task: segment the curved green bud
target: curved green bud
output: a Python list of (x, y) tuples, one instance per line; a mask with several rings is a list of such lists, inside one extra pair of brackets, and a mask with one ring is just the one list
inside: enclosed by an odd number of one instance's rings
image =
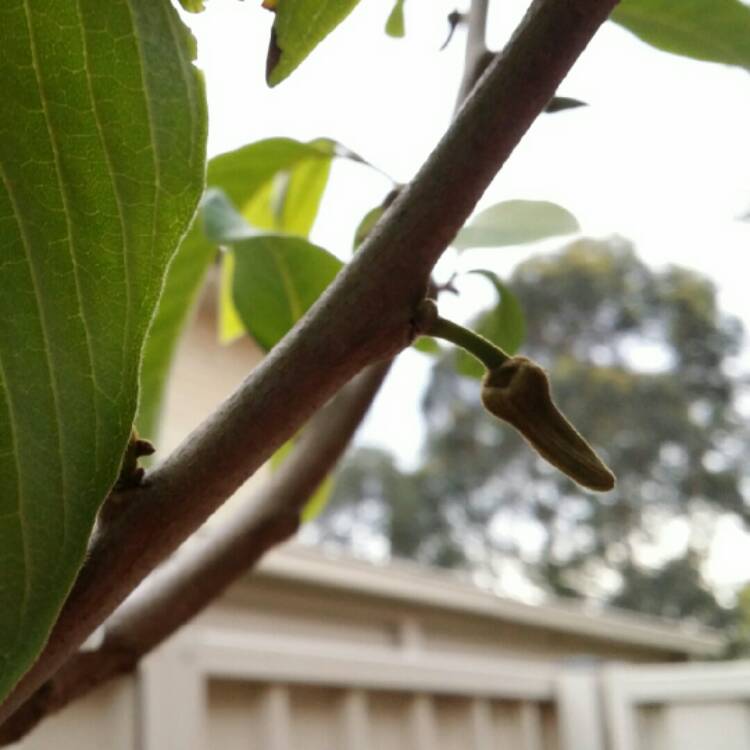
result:
[(488, 371), (483, 378), (481, 395), (482, 403), (489, 412), (512, 425), (543, 458), (579, 484), (594, 491), (609, 491), (615, 486), (615, 477), (589, 444), (577, 431), (553, 403), (548, 377), (540, 366), (527, 358), (517, 356)]

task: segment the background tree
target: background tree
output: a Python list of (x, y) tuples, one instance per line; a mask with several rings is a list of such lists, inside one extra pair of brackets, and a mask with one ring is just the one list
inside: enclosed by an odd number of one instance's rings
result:
[[(617, 471), (618, 487), (602, 497), (582, 490), (530, 452), (515, 432), (486, 420), (474, 382), (456, 374), (455, 353), (436, 362), (423, 404), (427, 438), (420, 467), (414, 472), (400, 472), (388, 453), (360, 450), (346, 463), (320, 526), (324, 538), (361, 540), (364, 526), (387, 540), (391, 553), (437, 565), (487, 568), (501, 577), (509, 564), (521, 563), (530, 580), (557, 594), (596, 596), (630, 609), (721, 624), (727, 615), (707, 587), (700, 571), (709, 551), (714, 521), (725, 513), (750, 520), (742, 486), (748, 434), (735, 409), (742, 382), (730, 373), (742, 339), (741, 323), (718, 310), (715, 287), (704, 277), (676, 266), (655, 272), (640, 261), (627, 241), (613, 239), (605, 241), (579, 240), (556, 255), (535, 257), (519, 265), (508, 285), (523, 307), (527, 336), (521, 351), (547, 366), (562, 410), (577, 415), (578, 426)], [(689, 530), (685, 548), (671, 548), (664, 538), (665, 525), (677, 523)], [(501, 308), (474, 322), (475, 328), (485, 328)]]

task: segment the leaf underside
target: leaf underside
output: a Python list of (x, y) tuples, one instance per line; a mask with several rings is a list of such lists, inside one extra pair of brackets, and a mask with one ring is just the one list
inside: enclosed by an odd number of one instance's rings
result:
[(645, 42), (664, 51), (705, 61), (750, 68), (750, 7), (738, 0), (622, 0), (611, 15), (610, 19), (628, 29)]
[(40, 650), (81, 564), (98, 507), (114, 483), (136, 410), (138, 373), (142, 347), (168, 263), (193, 214), (202, 189), (206, 122), (202, 82), (193, 67), (194, 43), (168, 0), (5, 0), (0, 13), (0, 227), (0, 699), (6, 695)]
[(452, 244), (459, 250), (482, 247), (499, 247), (519, 245), (576, 232), (580, 229), (578, 222), (570, 212), (558, 205), (547, 201), (509, 200), (491, 206), (474, 216), (458, 233)]
[(269, 51), (266, 76), (269, 85), (274, 86), (284, 80), (353, 9), (360, 0), (279, 0), (275, 10), (276, 14)]

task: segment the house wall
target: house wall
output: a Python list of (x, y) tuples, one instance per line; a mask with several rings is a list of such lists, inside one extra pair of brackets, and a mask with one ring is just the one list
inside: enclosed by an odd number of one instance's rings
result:
[[(218, 274), (214, 268), (209, 273), (192, 317), (179, 344), (168, 382), (160, 433), (155, 442), (157, 452), (154, 458), (157, 462), (167, 456), (240, 385), (262, 358), (262, 353), (248, 337), (240, 338), (230, 344), (223, 344), (219, 342), (217, 314)], [(255, 483), (262, 480), (266, 470), (262, 467), (240, 487), (231, 498), (227, 500), (208, 522), (215, 523), (227, 517), (250, 493)]]
[(168, 383), (163, 419), (164, 425), (157, 447), (159, 455), (166, 456), (241, 383), (262, 358), (261, 352), (249, 338), (243, 337), (227, 345), (219, 342), (216, 311), (218, 294), (216, 273), (212, 271), (202, 292), (192, 318), (179, 344)]

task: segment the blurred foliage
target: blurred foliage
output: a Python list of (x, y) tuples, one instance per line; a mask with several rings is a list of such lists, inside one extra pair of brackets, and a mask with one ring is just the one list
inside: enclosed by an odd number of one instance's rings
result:
[(399, 470), (388, 453), (368, 449), (355, 452), (343, 469), (320, 528), (324, 538), (353, 539), (355, 545), (372, 538), (386, 539), (392, 554), (435, 565), (484, 569), (502, 577), (507, 568), (521, 566), (530, 582), (559, 595), (591, 596), (653, 615), (681, 617), (715, 625), (728, 625), (732, 615), (719, 604), (702, 575), (717, 517), (728, 514), (750, 522), (750, 512), (741, 489), (748, 436), (735, 407), (741, 384), (730, 372), (742, 340), (741, 323), (719, 311), (714, 285), (699, 274), (675, 266), (656, 272), (641, 262), (627, 242), (617, 238), (606, 241), (579, 240), (557, 255), (535, 257), (520, 265), (508, 284), (526, 313), (526, 339), (521, 352), (541, 362), (549, 370), (556, 400), (617, 473), (617, 489), (603, 496), (587, 493), (540, 461), (515, 433), (488, 418), (481, 408), (476, 383), (456, 375), (454, 352), (436, 363), (423, 403), (428, 435), (420, 467), (411, 473)]

